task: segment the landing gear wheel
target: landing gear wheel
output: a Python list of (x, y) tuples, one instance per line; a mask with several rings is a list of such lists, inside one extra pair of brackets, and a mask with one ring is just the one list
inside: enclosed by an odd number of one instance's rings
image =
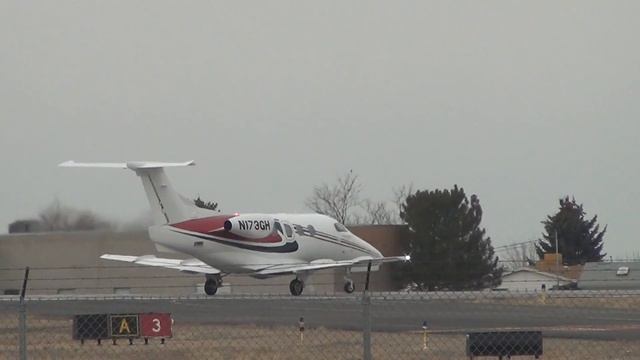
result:
[(207, 295), (215, 295), (217, 291), (218, 287), (218, 281), (215, 279), (207, 279), (204, 285), (204, 290)]
[(304, 286), (304, 284), (301, 280), (297, 279), (295, 279), (290, 282), (290, 286), (289, 286), (291, 294), (294, 296), (298, 296), (302, 294)]
[(344, 285), (344, 288), (343, 288), (346, 293), (350, 294), (354, 292), (355, 288), (354, 282), (351, 280), (347, 280)]

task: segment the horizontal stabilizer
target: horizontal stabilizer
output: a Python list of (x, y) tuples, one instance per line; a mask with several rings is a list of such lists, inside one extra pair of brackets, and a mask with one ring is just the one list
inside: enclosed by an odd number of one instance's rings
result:
[(190, 273), (213, 274), (219, 274), (221, 271), (208, 265), (205, 263), (197, 259), (177, 259), (159, 258), (154, 255), (133, 256), (123, 255), (103, 254), (100, 258), (108, 260), (122, 261), (142, 265), (168, 268)]
[(191, 166), (195, 165), (195, 161), (177, 162), (158, 162), (136, 161), (117, 163), (106, 163), (98, 162), (86, 163), (69, 160), (58, 165), (61, 167), (75, 167), (98, 168), (116, 168), (136, 170), (139, 169), (149, 169), (169, 167), (178, 167)]

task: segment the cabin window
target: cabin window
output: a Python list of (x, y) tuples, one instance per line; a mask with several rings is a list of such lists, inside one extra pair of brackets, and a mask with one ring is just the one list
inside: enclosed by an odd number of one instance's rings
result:
[(293, 236), (293, 232), (292, 228), (288, 224), (284, 224), (285, 232), (286, 232), (286, 236), (290, 238), (291, 237)]
[(281, 226), (280, 222), (276, 221), (275, 221), (274, 225), (274, 229), (279, 232), (283, 234), (284, 234), (284, 232)]
[(335, 229), (339, 232), (346, 232), (348, 231), (344, 225), (339, 223), (335, 223), (334, 225)]

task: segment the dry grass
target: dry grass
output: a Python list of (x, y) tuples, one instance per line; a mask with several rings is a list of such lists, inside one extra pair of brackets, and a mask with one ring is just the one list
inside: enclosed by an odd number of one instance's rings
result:
[[(142, 339), (137, 339), (133, 345), (122, 339), (115, 346), (106, 340), (100, 347), (93, 341), (88, 341), (83, 345), (71, 338), (72, 321), (68, 319), (55, 319), (30, 316), (28, 333), (29, 359), (362, 359), (362, 332), (321, 328), (307, 329), (302, 340), (296, 327), (269, 327), (202, 324), (175, 324), (174, 336), (163, 346), (158, 339), (151, 340), (149, 345), (144, 345)], [(427, 349), (423, 350), (423, 334), (419, 332), (398, 332), (394, 333), (376, 332), (372, 337), (374, 359), (466, 359), (464, 335), (443, 333), (428, 334)], [(544, 359), (640, 359), (640, 343), (623, 341), (604, 341), (544, 339)], [(18, 357), (17, 321), (6, 318), (1, 327), (3, 335), (0, 339), (0, 359), (14, 359)]]
[(608, 309), (636, 309), (640, 308), (640, 295), (628, 295), (616, 297), (612, 296), (604, 297), (597, 297), (591, 296), (587, 297), (579, 296), (569, 296), (557, 297), (548, 295), (544, 293), (540, 293), (525, 297), (516, 297), (510, 296), (502, 298), (500, 297), (478, 297), (474, 299), (462, 300), (474, 303), (491, 304), (520, 305), (532, 305), (577, 308)]

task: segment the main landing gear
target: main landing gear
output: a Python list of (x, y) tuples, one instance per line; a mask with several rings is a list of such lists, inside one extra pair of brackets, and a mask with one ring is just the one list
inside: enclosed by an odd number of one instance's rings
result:
[(216, 293), (218, 289), (222, 284), (222, 278), (220, 275), (216, 275), (211, 277), (207, 277), (207, 279), (205, 282), (204, 287), (204, 291), (206, 294), (211, 296), (216, 294)]
[(304, 287), (304, 282), (297, 278), (291, 281), (289, 287), (290, 291), (293, 296), (298, 296), (302, 294)]
[(349, 294), (353, 293), (355, 289), (355, 285), (353, 281), (350, 279), (345, 279), (345, 283), (343, 288), (345, 292)]

